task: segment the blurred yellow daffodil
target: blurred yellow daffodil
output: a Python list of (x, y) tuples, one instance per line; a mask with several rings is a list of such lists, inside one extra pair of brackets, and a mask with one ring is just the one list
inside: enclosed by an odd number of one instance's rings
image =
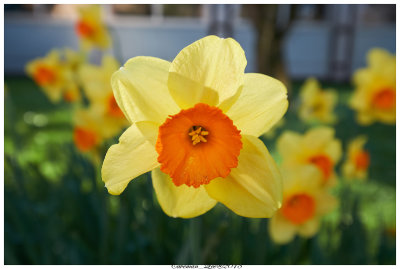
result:
[(373, 122), (378, 121), (387, 124), (395, 124), (396, 120), (396, 57), (383, 49), (374, 48), (368, 52), (367, 59), (368, 67), (358, 70), (354, 73), (353, 80), (356, 88), (355, 92), (350, 101), (350, 106), (357, 111), (356, 119), (359, 124), (366, 125), (372, 124)]
[[(62, 59), (61, 51), (57, 50), (51, 50), (46, 56), (42, 58), (38, 58), (31, 61), (26, 65), (26, 72), (36, 83), (44, 92), (52, 102), (59, 102), (66, 92), (71, 91), (75, 95), (80, 94), (76, 92), (79, 90), (73, 79), (73, 75), (70, 69), (69, 70)], [(70, 101), (67, 98), (66, 101)]]
[(314, 78), (308, 78), (300, 90), (300, 100), (301, 102), (299, 110), (299, 115), (300, 119), (306, 122), (311, 122), (318, 121), (324, 123), (334, 123), (336, 120), (336, 116), (333, 111), (337, 103), (338, 99), (338, 95), (336, 91), (332, 89), (328, 89), (322, 90), (320, 85), (318, 81)]
[(97, 5), (90, 5), (90, 6), (79, 9), (80, 16), (76, 25), (76, 31), (81, 41), (81, 45), (84, 50), (87, 50), (96, 47), (102, 49), (108, 49), (111, 45), (111, 39), (107, 29), (105, 25), (102, 20), (101, 11), (101, 6)]
[(325, 185), (333, 186), (336, 181), (336, 175), (334, 169), (335, 166), (342, 156), (341, 142), (337, 139), (334, 138), (335, 129), (328, 127), (316, 127), (311, 129), (303, 135), (290, 131), (286, 131), (278, 138), (277, 145), (278, 150), (282, 158), (282, 165), (283, 169), (291, 169), (297, 166), (312, 165), (318, 167), (323, 174), (324, 184)]
[(269, 232), (273, 241), (280, 244), (284, 244), (289, 242), (298, 234), (303, 237), (311, 237), (317, 233), (320, 223), (320, 218), (334, 209), (337, 203), (336, 199), (328, 193), (326, 188), (320, 186), (323, 179), (323, 173), (313, 166), (299, 166), (292, 169), (282, 171), (283, 183), (283, 204), (280, 210), (274, 215), (269, 224)]
[(63, 95), (64, 100), (69, 103), (72, 103), (81, 100), (81, 94), (79, 88), (76, 83), (71, 82), (68, 87), (65, 88)]
[(82, 52), (78, 52), (73, 50), (69, 48), (64, 48), (61, 52), (62, 63), (64, 67), (70, 75), (70, 78), (68, 82), (65, 86), (63, 93), (63, 97), (66, 102), (72, 103), (76, 102), (81, 101), (81, 92), (79, 88), (79, 82), (77, 76), (77, 72), (79, 68), (86, 60), (86, 55)]
[(65, 48), (63, 51), (64, 59), (66, 65), (71, 71), (75, 73), (78, 72), (79, 69), (81, 65), (85, 63), (87, 60), (87, 54), (82, 51), (75, 51), (69, 48)]
[(74, 116), (74, 122), (73, 139), (76, 147), (82, 152), (87, 152), (94, 151), (95, 149), (103, 140), (102, 129), (103, 131), (101, 117), (98, 116), (98, 112), (94, 107), (84, 108), (76, 108)]
[(359, 136), (349, 143), (347, 150), (347, 157), (342, 167), (342, 172), (345, 178), (350, 179), (356, 179), (365, 180), (367, 176), (368, 169), (370, 162), (370, 157), (369, 153), (363, 148), (367, 140), (367, 136)]
[(79, 79), (83, 87), (83, 89), (89, 101), (91, 106), (95, 107), (94, 109), (98, 111), (98, 117), (101, 117), (103, 121), (103, 131), (106, 139), (114, 136), (120, 134), (121, 130), (129, 124), (123, 113), (116, 102), (111, 85), (111, 77), (114, 72), (117, 71), (120, 65), (114, 57), (107, 55), (105, 55), (102, 60), (101, 66), (92, 65), (87, 63), (82, 65), (79, 70)]
[(112, 77), (112, 86), (118, 104), (132, 125), (122, 134), (117, 145), (113, 145), (106, 154), (102, 168), (102, 177), (110, 194), (118, 195), (123, 191), (131, 180), (144, 173), (151, 171), (153, 184), (158, 200), (165, 213), (173, 217), (191, 218), (202, 214), (213, 208), (218, 201), (239, 215), (247, 217), (271, 217), (281, 205), (282, 192), (280, 172), (264, 144), (257, 138), (275, 124), (287, 110), (287, 90), (281, 82), (265, 75), (253, 73), (243, 74), (247, 63), (243, 49), (236, 41), (230, 38), (224, 39), (214, 36), (207, 36), (184, 48), (172, 62), (150, 57), (136, 57), (129, 60)]

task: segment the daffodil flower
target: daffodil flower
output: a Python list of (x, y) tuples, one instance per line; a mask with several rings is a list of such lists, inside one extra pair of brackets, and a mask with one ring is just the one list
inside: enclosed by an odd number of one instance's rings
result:
[(334, 168), (337, 163), (341, 158), (342, 154), (341, 142), (337, 139), (334, 138), (335, 129), (328, 127), (316, 127), (311, 129), (303, 135), (290, 131), (285, 131), (279, 138), (277, 142), (278, 151), (282, 157), (282, 165), (283, 169), (291, 169), (297, 166), (312, 165), (318, 168), (323, 173), (324, 179), (323, 183), (331, 186), (335, 184), (336, 180), (336, 176)]
[(95, 151), (97, 146), (101, 144), (104, 139), (102, 134), (103, 130), (103, 124), (102, 119), (99, 114), (95, 107), (89, 106), (89, 108), (77, 108), (74, 113), (73, 121), (74, 123), (73, 136), (73, 140), (78, 150), (85, 153)]
[(144, 173), (152, 170), (152, 181), (159, 203), (166, 214), (173, 217), (191, 218), (203, 214), (220, 202), (239, 215), (247, 217), (271, 217), (281, 205), (281, 176), (275, 163), (264, 144), (258, 137), (270, 129), (283, 115), (287, 109), (287, 90), (281, 82), (265, 75), (253, 73), (243, 74), (247, 63), (244, 52), (238, 43), (231, 38), (225, 39), (214, 36), (208, 36), (193, 43), (182, 50), (171, 63), (157, 58), (149, 57), (136, 57), (131, 59), (113, 75), (111, 81), (116, 101), (132, 125), (119, 138), (119, 144), (111, 146), (106, 155), (102, 167), (102, 178), (110, 194), (120, 195), (131, 180)]
[(108, 49), (111, 45), (111, 39), (107, 29), (105, 25), (102, 20), (101, 11), (101, 7), (98, 5), (89, 5), (91, 6), (79, 9), (80, 14), (79, 19), (76, 24), (76, 29), (77, 35), (80, 37), (82, 49), (87, 50), (96, 47), (102, 49)]
[(333, 123), (336, 121), (336, 117), (333, 111), (336, 105), (338, 100), (338, 96), (336, 91), (332, 89), (328, 89), (322, 90), (320, 85), (318, 81), (314, 78), (308, 78), (304, 84), (301, 88), (300, 93), (300, 98), (301, 104), (299, 108), (299, 115), (300, 119), (306, 122), (310, 122), (317, 121), (323, 123)]
[(356, 179), (365, 180), (368, 174), (368, 168), (370, 164), (370, 156), (368, 151), (363, 148), (367, 140), (367, 136), (359, 136), (351, 141), (347, 149), (347, 157), (342, 167), (342, 172), (345, 178), (350, 179)]
[(53, 102), (59, 102), (62, 98), (66, 90), (73, 90), (74, 87), (76, 87), (73, 82), (73, 76), (71, 72), (65, 65), (61, 58), (61, 54), (59, 50), (51, 50), (46, 56), (42, 58), (38, 58), (31, 61), (26, 65), (26, 72), (36, 83), (43, 91), (49, 99)]
[(269, 223), (269, 232), (273, 241), (280, 244), (284, 244), (289, 242), (298, 234), (303, 237), (311, 237), (317, 233), (320, 225), (320, 218), (334, 209), (337, 203), (336, 199), (328, 193), (326, 188), (320, 186), (323, 179), (323, 174), (315, 167), (309, 165), (307, 166), (298, 166), (292, 169), (282, 171), (283, 181), (283, 204), (281, 208), (273, 217)]
[(370, 125), (376, 121), (388, 124), (395, 124), (396, 120), (396, 57), (383, 49), (374, 48), (369, 51), (367, 57), (368, 66), (365, 68), (357, 70), (353, 76), (353, 80), (356, 87), (354, 94), (350, 100), (350, 107), (357, 111), (356, 119), (360, 125)]
[(98, 66), (87, 63), (81, 65), (78, 71), (79, 79), (83, 87), (84, 92), (89, 100), (91, 106), (96, 108), (92, 108), (98, 112), (97, 117), (101, 117), (102, 121), (104, 138), (111, 138), (121, 133), (122, 129), (126, 127), (129, 123), (116, 102), (110, 82), (112, 74), (118, 69), (120, 65), (116, 59), (109, 55), (105, 55), (100, 66)]

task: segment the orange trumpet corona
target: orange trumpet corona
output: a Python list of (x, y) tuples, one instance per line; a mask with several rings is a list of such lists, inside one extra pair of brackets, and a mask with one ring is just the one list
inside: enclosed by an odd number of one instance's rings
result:
[(161, 165), (161, 170), (170, 176), (177, 187), (184, 184), (198, 188), (200, 185), (207, 184), (214, 178), (228, 176), (232, 168), (238, 167), (238, 158), (242, 145), (240, 132), (233, 123), (231, 119), (223, 113), (221, 109), (201, 103), (198, 103), (192, 108), (181, 110), (178, 114), (171, 116), (160, 126), (156, 145), (156, 149), (158, 153), (158, 161)]

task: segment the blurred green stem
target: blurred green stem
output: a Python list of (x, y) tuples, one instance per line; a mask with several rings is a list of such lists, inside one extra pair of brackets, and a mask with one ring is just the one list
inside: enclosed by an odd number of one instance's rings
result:
[(190, 246), (190, 254), (192, 258), (192, 264), (193, 264), (197, 265), (202, 264), (201, 258), (200, 243), (201, 223), (201, 218), (197, 217), (199, 218), (194, 218), (190, 220), (189, 234)]

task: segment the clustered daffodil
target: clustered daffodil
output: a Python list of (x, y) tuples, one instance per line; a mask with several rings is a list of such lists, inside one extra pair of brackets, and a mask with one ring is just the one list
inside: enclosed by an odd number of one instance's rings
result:
[(243, 74), (247, 61), (244, 52), (238, 43), (231, 38), (225, 39), (214, 36), (208, 36), (184, 48), (172, 62), (150, 57), (136, 57), (129, 60), (112, 77), (111, 81), (116, 101), (131, 125), (121, 136), (117, 145), (113, 145), (106, 154), (102, 168), (102, 177), (110, 194), (118, 195), (123, 191), (131, 180), (144, 173), (152, 170), (152, 181), (159, 202), (164, 212), (170, 216), (188, 218), (203, 214), (220, 202), (239, 215), (247, 217), (271, 217), (281, 205), (282, 193), (280, 172), (264, 144), (258, 137), (272, 127), (283, 115), (287, 109), (287, 90), (281, 82), (265, 75), (253, 73)]
[(26, 66), (26, 72), (35, 82), (39, 86), (52, 102), (59, 102), (63, 98), (65, 93), (71, 91), (76, 92), (77, 88), (75, 84), (73, 79), (73, 75), (70, 70), (62, 59), (61, 51), (54, 49), (48, 53), (45, 57), (35, 59), (29, 62)]
[(77, 108), (74, 113), (74, 122), (73, 139), (76, 146), (81, 152), (93, 152), (96, 148), (103, 140), (103, 130), (106, 128), (102, 128), (102, 119), (99, 114), (95, 107), (91, 107), (87, 108)]
[(90, 6), (79, 9), (80, 16), (78, 21), (76, 24), (76, 31), (81, 41), (81, 47), (85, 50), (95, 47), (102, 49), (108, 49), (111, 45), (111, 39), (105, 24), (103, 23), (101, 13), (101, 6), (97, 5), (90, 5)]
[(93, 110), (97, 111), (97, 115), (102, 119), (101, 126), (105, 138), (110, 138), (120, 134), (121, 130), (129, 124), (116, 102), (110, 83), (112, 74), (117, 71), (120, 65), (116, 59), (109, 55), (105, 55), (100, 66), (93, 65), (88, 63), (83, 64), (78, 71), (80, 81), (81, 81), (85, 94), (90, 102), (90, 106), (94, 107)]
[(359, 136), (351, 141), (349, 145), (348, 144), (346, 159), (342, 167), (342, 172), (345, 178), (350, 179), (355, 179), (366, 180), (368, 173), (368, 168), (370, 164), (370, 157), (369, 152), (364, 149), (364, 145), (366, 144), (367, 140), (367, 136)]
[(328, 193), (327, 188), (321, 186), (324, 179), (324, 175), (318, 168), (311, 166), (298, 166), (291, 169), (282, 170), (283, 184), (283, 204), (281, 208), (273, 217), (269, 223), (269, 232), (273, 241), (280, 244), (284, 244), (290, 241), (298, 234), (303, 237), (311, 237), (317, 233), (320, 225), (320, 218), (334, 209), (337, 203), (336, 199)]
[(312, 165), (318, 168), (323, 174), (323, 184), (325, 185), (332, 186), (336, 181), (336, 174), (334, 169), (337, 162), (341, 159), (342, 153), (341, 142), (337, 139), (334, 138), (335, 132), (333, 128), (327, 127), (316, 127), (311, 129), (303, 135), (290, 131), (285, 131), (279, 138), (277, 142), (278, 151), (282, 157), (282, 169), (291, 169), (294, 167), (299, 166)]
[(308, 78), (300, 90), (300, 100), (299, 115), (300, 119), (306, 122), (315, 122), (315, 121), (323, 123), (334, 123), (336, 120), (336, 116), (334, 113), (334, 109), (336, 105), (338, 100), (338, 96), (337, 92), (333, 89), (326, 89), (322, 90), (320, 85), (318, 81), (314, 78)]
[(353, 76), (353, 80), (356, 88), (355, 92), (350, 101), (350, 106), (357, 112), (356, 119), (359, 124), (366, 125), (372, 124), (376, 121), (388, 124), (395, 124), (396, 120), (396, 57), (383, 49), (374, 48), (369, 51), (367, 57), (368, 66), (365, 68), (357, 70)]
[(67, 48), (53, 50), (44, 57), (31, 60), (26, 66), (26, 72), (40, 87), (52, 102), (56, 103), (62, 100), (73, 104), (73, 141), (78, 150), (93, 156), (96, 161), (100, 159), (100, 146), (105, 140), (116, 136), (129, 124), (115, 100), (110, 82), (112, 74), (119, 68), (120, 64), (113, 57), (108, 55), (104, 56), (100, 66), (93, 65), (88, 62), (90, 50), (97, 47), (103, 49), (111, 46), (111, 40), (106, 28), (101, 19), (101, 7), (96, 4), (79, 8), (80, 16), (76, 24), (76, 30), (82, 42), (81, 46), (83, 50), (77, 51)]

